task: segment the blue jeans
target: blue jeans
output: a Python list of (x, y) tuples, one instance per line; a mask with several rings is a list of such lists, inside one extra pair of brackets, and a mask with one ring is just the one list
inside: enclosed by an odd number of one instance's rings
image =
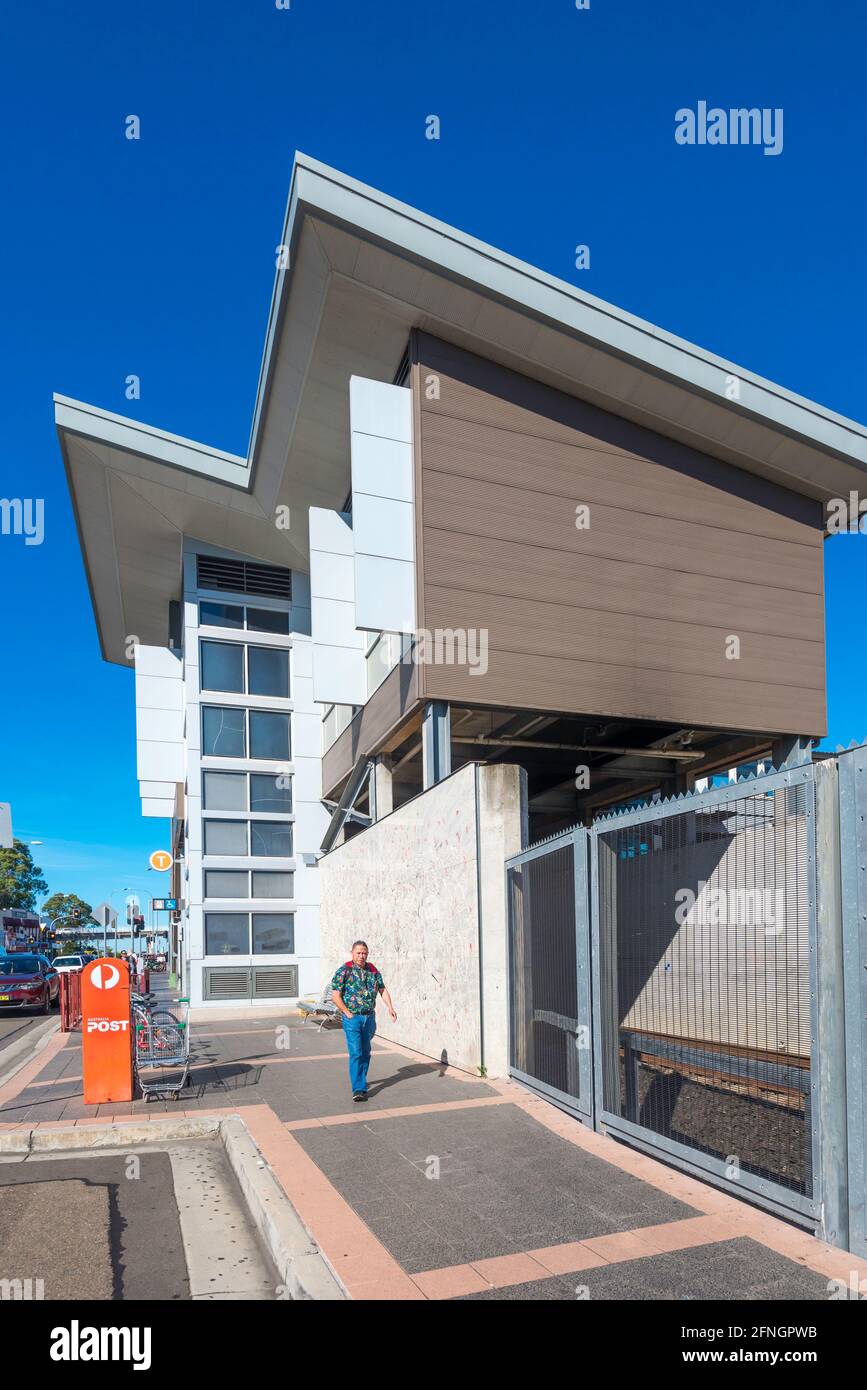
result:
[(349, 1069), (351, 1086), (353, 1094), (367, 1091), (367, 1075), (371, 1052), (371, 1042), (376, 1030), (375, 1014), (355, 1015), (349, 1018), (343, 1017), (342, 1022), (349, 1054)]

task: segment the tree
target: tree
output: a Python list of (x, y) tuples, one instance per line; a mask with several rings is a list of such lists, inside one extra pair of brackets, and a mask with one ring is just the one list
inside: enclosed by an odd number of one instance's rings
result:
[[(79, 927), (87, 925), (96, 925), (91, 906), (76, 895), (57, 892), (43, 903), (42, 914), (48, 923), (52, 923), (57, 919), (56, 926), (61, 927)], [(73, 915), (77, 911), (78, 917)]]
[(0, 848), (0, 906), (35, 911), (38, 897), (47, 892), (48, 885), (39, 867), (35, 866), (29, 847), (22, 841), (15, 839), (12, 848)]

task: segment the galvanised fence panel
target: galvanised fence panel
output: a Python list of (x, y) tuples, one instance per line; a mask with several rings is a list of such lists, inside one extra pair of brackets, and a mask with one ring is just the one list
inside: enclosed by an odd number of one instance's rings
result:
[(596, 998), (595, 1059), (599, 1123), (616, 1134), (738, 1191), (748, 1190), (772, 1208), (808, 1219), (816, 1215), (818, 1147), (813, 1119), (817, 1096), (815, 812), (813, 768), (807, 765), (599, 820), (593, 828), (593, 949)]
[(867, 1259), (867, 1070), (867, 904), (867, 747), (861, 746), (839, 754), (838, 761), (840, 812), (841, 881), (847, 1090), (849, 1249)]
[(510, 1073), (583, 1118), (592, 1118), (592, 1089), (587, 886), (588, 831), (579, 829), (515, 856), (506, 864), (510, 971)]

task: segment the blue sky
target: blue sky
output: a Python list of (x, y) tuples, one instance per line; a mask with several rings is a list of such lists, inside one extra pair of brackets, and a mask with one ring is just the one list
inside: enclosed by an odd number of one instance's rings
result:
[[(6, 10), (0, 48), (3, 431), (0, 495), (45, 498), (45, 543), (0, 536), (2, 623), (0, 799), (12, 801), (16, 832), (45, 842), (36, 851), (53, 890), (76, 891), (93, 903), (132, 886), (144, 896), (164, 889), (165, 877), (146, 872), (146, 854), (166, 841), (165, 823), (140, 819), (136, 780), (132, 676), (101, 661), (54, 428), (50, 393), (55, 390), (234, 452), (245, 453), (293, 152), (297, 148), (849, 417), (866, 418), (864, 151), (867, 145), (863, 69), (867, 23), (861, 5), (754, 1), (724, 7), (597, 0), (580, 12), (571, 0), (529, 4), (440, 0), (435, 6), (295, 0), (283, 11), (271, 0), (149, 0), (148, 5), (44, 0)], [(826, 547), (830, 744), (867, 735), (863, 697), (867, 658), (856, 622), (867, 575), (867, 537), (839, 537)], [(776, 158), (746, 147), (683, 148), (674, 142), (674, 112), (703, 100), (716, 105), (784, 108), (784, 149)], [(123, 381), (132, 372), (142, 377), (141, 401), (126, 401)], [(574, 269), (576, 244), (591, 246), (590, 270)], [(141, 141), (123, 138), (128, 114), (141, 117)], [(423, 136), (430, 113), (442, 120), (438, 143)]]

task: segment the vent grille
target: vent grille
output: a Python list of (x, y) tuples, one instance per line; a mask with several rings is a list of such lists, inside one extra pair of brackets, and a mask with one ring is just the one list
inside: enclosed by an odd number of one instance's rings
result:
[(243, 967), (220, 967), (216, 968), (205, 968), (203, 972), (203, 997), (207, 1000), (221, 1000), (248, 999), (250, 995), (250, 969)]
[(198, 588), (248, 594), (291, 600), (291, 571), (285, 568), (246, 561), (203, 555), (197, 555), (197, 580)]
[(253, 967), (253, 998), (273, 998), (298, 996), (298, 969), (297, 965), (270, 967)]
[(203, 998), (207, 1001), (289, 998), (298, 997), (298, 965), (283, 965), (267, 967), (262, 966), (244, 967), (205, 967), (203, 971)]

